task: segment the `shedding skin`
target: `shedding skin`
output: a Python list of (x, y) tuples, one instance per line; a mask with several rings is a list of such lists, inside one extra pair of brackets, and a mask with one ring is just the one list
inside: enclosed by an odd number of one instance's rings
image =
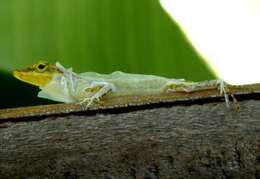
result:
[(99, 102), (104, 96), (117, 95), (151, 95), (165, 92), (167, 93), (182, 92), (189, 93), (202, 90), (213, 89), (218, 89), (220, 93), (225, 99), (227, 107), (230, 107), (229, 96), (231, 96), (236, 103), (236, 100), (230, 92), (226, 83), (222, 80), (213, 80), (198, 82), (185, 81), (184, 79), (172, 79), (154, 75), (132, 74), (118, 71), (110, 74), (101, 74), (93, 72), (80, 73), (80, 74), (73, 72), (72, 68), (67, 69), (57, 62), (56, 64), (51, 64), (45, 61), (41, 61), (23, 70), (14, 70), (14, 76), (20, 80), (33, 85), (38, 86), (41, 90), (38, 95), (39, 97), (66, 103), (78, 103), (86, 106), (87, 107), (91, 106), (94, 102)]

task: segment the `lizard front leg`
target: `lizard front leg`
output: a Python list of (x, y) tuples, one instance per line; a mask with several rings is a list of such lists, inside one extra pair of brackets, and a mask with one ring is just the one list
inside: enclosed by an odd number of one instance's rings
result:
[(92, 82), (90, 86), (84, 89), (83, 94), (83, 96), (80, 102), (78, 103), (81, 104), (86, 105), (86, 107), (89, 107), (93, 102), (98, 101), (96, 102), (100, 101), (101, 98), (106, 95), (110, 92), (115, 90), (115, 88), (113, 84), (105, 82)]

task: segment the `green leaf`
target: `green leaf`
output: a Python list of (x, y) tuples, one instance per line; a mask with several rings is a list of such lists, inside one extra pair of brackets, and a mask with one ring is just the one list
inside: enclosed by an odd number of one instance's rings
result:
[[(107, 0), (43, 0), (10, 0), (8, 1), (0, 1), (0, 54), (1, 60), (0, 65), (0, 70), (10, 72), (17, 68), (23, 68), (34, 63), (43, 58), (51, 62), (60, 61), (65, 67), (72, 67), (76, 72), (95, 71), (101, 73), (109, 73), (117, 70), (134, 73), (153, 74), (176, 78), (184, 78), (190, 80), (203, 80), (215, 78), (187, 41), (176, 24), (174, 24), (161, 7), (157, 0), (115, 0), (111, 1)], [(1, 85), (0, 93), (4, 94), (8, 93), (12, 94), (22, 87), (20, 83), (13, 79), (13, 90), (5, 88), (5, 83)], [(36, 96), (28, 89), (19, 94), (35, 100)]]

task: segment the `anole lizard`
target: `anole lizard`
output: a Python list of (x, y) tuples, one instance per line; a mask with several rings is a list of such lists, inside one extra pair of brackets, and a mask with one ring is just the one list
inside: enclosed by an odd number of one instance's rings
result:
[(38, 93), (38, 97), (45, 98), (56, 101), (67, 103), (78, 103), (89, 106), (94, 102), (97, 102), (105, 96), (110, 97), (108, 96), (137, 95), (151, 95), (161, 93), (169, 93), (180, 92), (191, 93), (195, 91), (204, 90), (215, 88), (219, 89), (220, 94), (224, 96), (226, 104), (229, 107), (229, 91), (226, 83), (222, 80), (214, 80), (199, 82), (194, 82), (186, 81), (183, 79), (172, 79), (153, 75), (133, 74), (117, 71), (110, 74), (102, 74), (91, 72), (82, 73), (78, 74), (72, 71), (72, 68), (66, 69), (58, 62), (55, 64), (51, 64), (45, 61), (41, 61), (25, 69), (14, 71), (14, 76), (22, 81), (38, 86), (42, 90)]

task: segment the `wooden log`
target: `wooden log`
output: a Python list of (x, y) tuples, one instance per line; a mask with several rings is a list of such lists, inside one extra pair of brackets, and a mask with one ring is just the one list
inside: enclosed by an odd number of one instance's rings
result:
[(39, 176), (43, 178), (161, 178), (260, 178), (260, 101), (241, 101), (241, 111), (237, 112), (231, 109), (227, 109), (224, 103), (214, 103), (201, 105), (183, 106), (177, 106), (151, 109), (115, 114), (96, 114), (92, 116), (75, 115), (60, 117), (48, 117), (40, 121), (29, 121), (17, 123), (8, 122), (0, 130), (0, 141), (1, 145), (0, 156), (0, 178), (35, 178)]
[(231, 108), (227, 108), (224, 102), (213, 102), (201, 104), (172, 105), (135, 108), (128, 110), (106, 110), (93, 113), (72, 113), (53, 115), (46, 115), (39, 118), (35, 116), (14, 121), (5, 119), (0, 125), (0, 178), (102, 178), (106, 179), (129, 178), (153, 179), (166, 178), (242, 178), (250, 178), (255, 179), (260, 178), (260, 100), (254, 99), (247, 99), (239, 102), (241, 108), (239, 112)]

